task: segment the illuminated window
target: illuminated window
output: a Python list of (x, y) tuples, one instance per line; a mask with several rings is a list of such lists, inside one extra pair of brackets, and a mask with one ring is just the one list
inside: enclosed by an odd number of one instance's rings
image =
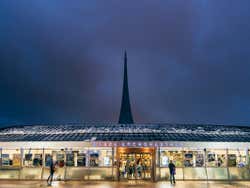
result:
[(66, 166), (74, 166), (85, 167), (86, 165), (86, 158), (87, 148), (86, 150), (72, 151), (66, 151)]
[(184, 167), (202, 167), (204, 164), (204, 156), (203, 151), (184, 151)]
[(52, 161), (56, 164), (56, 167), (60, 167), (58, 168), (64, 167), (65, 163), (65, 152), (62, 150), (56, 150), (58, 151), (52, 150), (45, 150), (45, 166), (48, 167), (49, 167)]
[(206, 152), (207, 160), (206, 158), (207, 164), (207, 166), (210, 167), (225, 167), (227, 166), (226, 151), (227, 150), (209, 150)]
[(75, 155), (76, 157), (75, 152), (71, 151), (67, 151), (66, 154), (66, 166), (74, 166), (75, 164)]
[(62, 151), (57, 151), (59, 152), (55, 152), (56, 158), (56, 163), (58, 166), (59, 167), (64, 167), (65, 163), (65, 153)]
[(183, 155), (182, 151), (171, 151), (163, 149), (160, 152), (160, 166), (163, 167), (168, 167), (168, 165), (170, 161), (171, 160), (172, 160), (176, 167), (182, 167), (183, 165)]
[(96, 149), (90, 149), (89, 152), (89, 164), (91, 167), (104, 166), (112, 166), (112, 149), (94, 148)]
[(100, 152), (98, 151), (90, 151), (89, 156), (89, 164), (91, 167), (95, 167), (99, 166), (99, 160)]
[(18, 149), (14, 150), (2, 150), (2, 166), (4, 166), (19, 167), (21, 164), (21, 157), (20, 150)]
[(77, 154), (77, 166), (86, 166), (86, 151), (79, 151)]
[(24, 150), (23, 162), (23, 166), (31, 166), (38, 167), (42, 166), (43, 162), (42, 153), (44, 152), (41, 150), (34, 150), (28, 149), (30, 150)]
[(50, 166), (52, 159), (52, 154), (46, 153), (45, 156), (45, 166), (48, 167)]
[(242, 150), (229, 150), (228, 153), (228, 166), (231, 167), (245, 167), (246, 165), (246, 151)]

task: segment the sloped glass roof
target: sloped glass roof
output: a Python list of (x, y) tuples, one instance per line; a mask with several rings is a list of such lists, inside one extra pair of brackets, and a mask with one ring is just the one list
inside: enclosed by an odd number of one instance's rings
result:
[(84, 123), (82, 124), (73, 124), (41, 125), (24, 125), (0, 129), (0, 141), (4, 142), (21, 141), (205, 141), (228, 142), (250, 142), (250, 127), (244, 126), (209, 125), (201, 124), (126, 124), (104, 123)]

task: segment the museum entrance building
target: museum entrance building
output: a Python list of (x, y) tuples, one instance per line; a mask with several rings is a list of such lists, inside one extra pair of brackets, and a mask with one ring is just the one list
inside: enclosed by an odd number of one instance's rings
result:
[(135, 180), (158, 181), (169, 179), (169, 171), (168, 166), (171, 159), (176, 167), (176, 179), (181, 180), (250, 180), (250, 127), (246, 126), (241, 126), (198, 124), (178, 124), (162, 123), (142, 124), (134, 123), (130, 103), (127, 72), (127, 57), (125, 53), (124, 62), (124, 77), (121, 107), (119, 119), (118, 123), (90, 123), (68, 124), (24, 125), (18, 125), (6, 127), (0, 129), (0, 179), (15, 180), (45, 180), (49, 175), (49, 167), (52, 162), (56, 164), (56, 169), (54, 177), (55, 180), (99, 180), (122, 181)]
[(246, 127), (230, 127), (210, 125), (203, 126), (199, 125), (144, 124), (128, 124), (124, 125), (120, 124), (84, 124), (82, 125), (43, 125), (6, 128), (0, 131), (0, 179), (13, 179), (45, 180), (49, 174), (49, 166), (52, 158), (57, 165), (54, 179), (59, 180), (104, 180), (117, 181), (138, 180), (157, 181), (169, 179), (169, 172), (168, 165), (171, 159), (176, 167), (176, 179), (181, 180), (250, 180), (249, 165), (250, 128)]

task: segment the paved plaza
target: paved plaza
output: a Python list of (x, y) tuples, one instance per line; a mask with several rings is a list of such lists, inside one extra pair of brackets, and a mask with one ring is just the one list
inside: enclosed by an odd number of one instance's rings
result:
[(138, 181), (120, 182), (91, 182), (73, 181), (62, 182), (64, 181), (57, 182), (53, 182), (52, 186), (47, 186), (45, 181), (0, 181), (0, 188), (39, 188), (43, 187), (60, 188), (185, 188), (183, 187), (192, 188), (245, 188), (250, 187), (250, 182), (245, 182), (241, 181), (235, 182), (228, 183), (230, 182), (208, 181), (210, 182), (202, 181), (179, 181), (176, 185), (172, 185), (168, 182), (159, 182), (155, 183)]

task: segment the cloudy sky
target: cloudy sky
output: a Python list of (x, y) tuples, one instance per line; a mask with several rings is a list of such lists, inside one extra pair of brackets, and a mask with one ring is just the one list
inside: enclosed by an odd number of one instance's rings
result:
[(123, 64), (123, 53), (127, 48), (130, 95), (135, 122), (215, 123), (222, 124), (237, 124), (250, 125), (250, 4), (250, 0), (140, 0), (136, 1), (132, 0), (83, 0), (66, 1), (60, 0), (0, 0), (0, 125), (65, 122), (117, 122), (121, 100)]

